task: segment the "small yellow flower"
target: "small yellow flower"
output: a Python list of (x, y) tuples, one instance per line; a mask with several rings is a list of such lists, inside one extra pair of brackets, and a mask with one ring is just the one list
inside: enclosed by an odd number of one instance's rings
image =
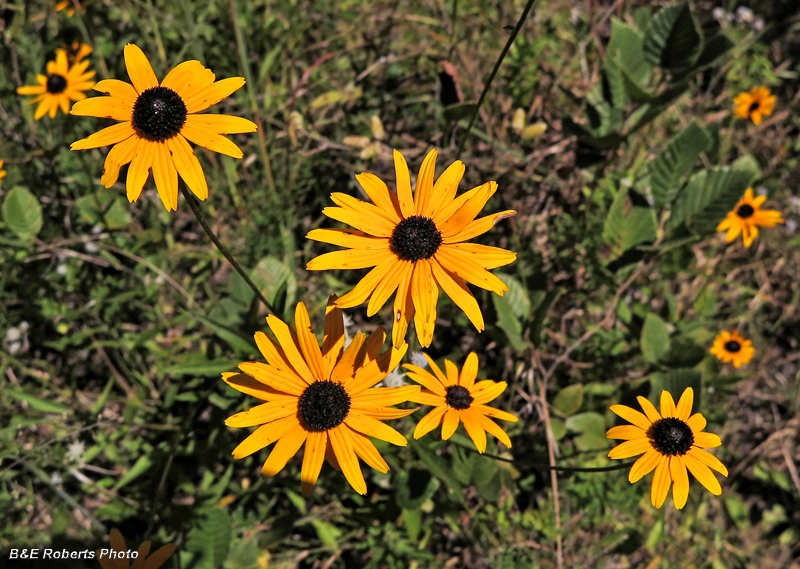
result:
[(775, 210), (762, 210), (761, 205), (767, 200), (766, 196), (754, 197), (752, 188), (748, 188), (744, 196), (735, 207), (717, 227), (717, 231), (727, 231), (726, 241), (731, 242), (742, 232), (744, 246), (749, 247), (758, 235), (760, 227), (773, 227), (780, 223), (784, 223), (781, 213)]
[(124, 538), (117, 528), (112, 528), (110, 535), (110, 548), (97, 550), (96, 553), (99, 564), (104, 569), (159, 569), (172, 555), (176, 548), (175, 544), (168, 544), (161, 547), (150, 555), (151, 541), (145, 541), (139, 547), (135, 558), (126, 556), (128, 549)]
[(666, 499), (671, 482), (673, 486), (673, 502), (676, 509), (682, 509), (688, 500), (689, 480), (686, 469), (707, 489), (714, 495), (721, 495), (721, 487), (710, 468), (726, 476), (728, 472), (724, 464), (703, 448), (714, 448), (722, 445), (719, 435), (703, 432), (707, 422), (701, 413), (690, 414), (693, 404), (693, 388), (686, 388), (676, 406), (670, 392), (662, 391), (660, 400), (661, 414), (651, 402), (642, 396), (637, 398), (645, 414), (624, 405), (611, 405), (610, 410), (632, 424), (612, 427), (606, 434), (607, 439), (621, 439), (625, 441), (610, 451), (608, 457), (614, 459), (624, 459), (643, 454), (633, 465), (629, 473), (629, 482), (634, 483), (655, 469), (651, 490), (651, 502), (655, 508), (660, 508)]
[(86, 5), (89, 0), (62, 0), (56, 4), (55, 9), (57, 11), (66, 11), (68, 16), (72, 16), (75, 14), (76, 8), (82, 13), (86, 13)]
[(4, 161), (5, 160), (0, 160), (0, 183), (2, 183), (2, 179), (5, 177), (6, 173), (7, 172), (3, 169)]
[(734, 113), (737, 117), (745, 119), (751, 118), (755, 125), (759, 125), (762, 121), (763, 117), (771, 115), (773, 112), (776, 98), (767, 87), (762, 86), (752, 88), (750, 92), (743, 92), (737, 95), (734, 99), (735, 108)]
[(87, 98), (84, 92), (92, 88), (96, 83), (91, 79), (95, 76), (95, 71), (86, 71), (89, 61), (77, 61), (70, 67), (68, 63), (68, 56), (66, 50), (58, 49), (56, 53), (56, 59), (47, 63), (47, 75), (37, 75), (38, 86), (24, 86), (17, 89), (17, 93), (23, 95), (39, 95), (27, 103), (30, 104), (39, 103), (34, 116), (36, 120), (49, 113), (50, 118), (55, 118), (59, 106), (65, 114), (69, 112), (71, 102)]
[(92, 47), (87, 44), (76, 41), (72, 43), (68, 50), (68, 57), (71, 62), (76, 63), (80, 61), (93, 52)]
[(738, 368), (751, 361), (755, 353), (751, 340), (747, 340), (736, 331), (730, 332), (722, 331), (716, 338), (709, 352), (725, 363), (732, 362), (735, 367)]
[(489, 417), (515, 422), (519, 419), (512, 414), (485, 405), (500, 395), (507, 387), (506, 382), (496, 382), (489, 380), (475, 382), (478, 370), (478, 357), (473, 351), (467, 357), (463, 367), (460, 372), (453, 362), (445, 360), (445, 374), (427, 354), (423, 354), (427, 360), (434, 374), (414, 364), (403, 364), (408, 371), (407, 376), (427, 389), (409, 399), (414, 402), (435, 407), (417, 425), (413, 438), (419, 439), (442, 423), (442, 439), (447, 440), (453, 435), (460, 423), (464, 424), (465, 429), (480, 453), (485, 452), (487, 443), (486, 432), (493, 435), (510, 448), (511, 442), (506, 432)]

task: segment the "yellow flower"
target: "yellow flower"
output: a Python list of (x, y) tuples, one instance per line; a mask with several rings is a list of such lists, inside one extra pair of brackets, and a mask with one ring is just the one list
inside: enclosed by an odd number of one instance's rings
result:
[(754, 124), (758, 125), (762, 122), (762, 118), (773, 113), (776, 98), (767, 87), (761, 86), (752, 88), (750, 92), (743, 92), (737, 95), (734, 99), (735, 108), (734, 113), (737, 117), (745, 119), (751, 118)]
[(449, 360), (445, 360), (446, 375), (427, 354), (423, 353), (435, 375), (418, 366), (411, 364), (404, 364), (409, 378), (427, 388), (409, 399), (414, 402), (435, 407), (418, 424), (414, 433), (414, 438), (419, 439), (442, 423), (442, 439), (447, 440), (452, 436), (461, 422), (480, 453), (485, 452), (487, 443), (486, 431), (493, 435), (510, 448), (511, 442), (507, 434), (489, 417), (514, 422), (518, 420), (514, 415), (485, 405), (499, 396), (507, 387), (506, 382), (496, 382), (489, 380), (475, 382), (478, 370), (478, 356), (472, 351), (468, 356), (460, 373), (455, 364)]
[(775, 210), (760, 210), (761, 205), (767, 200), (766, 196), (754, 197), (752, 188), (748, 188), (744, 196), (735, 207), (717, 227), (717, 231), (727, 231), (726, 241), (731, 242), (742, 232), (744, 246), (749, 247), (757, 236), (759, 232), (759, 227), (773, 227), (779, 223), (784, 223), (781, 213)]
[(4, 161), (5, 160), (0, 160), (0, 183), (2, 183), (2, 179), (5, 177), (6, 173), (7, 172), (3, 169)]
[(710, 352), (724, 363), (732, 362), (735, 367), (738, 368), (751, 361), (755, 353), (751, 340), (747, 340), (736, 331), (731, 332), (723, 331), (716, 337)]
[(340, 207), (329, 207), (322, 210), (326, 216), (352, 226), (356, 229), (317, 229), (310, 232), (307, 238), (348, 248), (319, 256), (308, 263), (307, 270), (374, 268), (347, 294), (337, 300), (337, 306), (344, 308), (354, 307), (368, 300), (367, 316), (375, 314), (396, 291), (393, 313), (393, 342), (396, 347), (403, 343), (409, 322), (413, 318), (420, 343), (424, 348), (431, 344), (435, 324), (439, 287), (461, 308), (480, 332), (485, 328), (480, 309), (466, 282), (502, 295), (508, 288), (502, 281), (487, 270), (506, 265), (517, 259), (515, 253), (499, 248), (464, 242), (488, 231), (500, 220), (517, 213), (510, 210), (474, 219), (498, 188), (496, 182), (488, 182), (455, 197), (465, 167), (459, 160), (451, 164), (434, 184), (436, 150), (431, 150), (423, 161), (416, 183), (416, 192), (412, 195), (408, 166), (402, 154), (395, 150), (394, 157), (398, 193), (393, 192), (375, 174), (363, 173), (356, 178), (374, 205), (342, 193), (335, 193), (330, 197)]
[(86, 5), (89, 0), (63, 0), (58, 2), (55, 7), (56, 11), (62, 11), (66, 10), (68, 16), (72, 16), (75, 14), (76, 8), (82, 13), (86, 12)]
[(68, 113), (71, 101), (79, 101), (86, 98), (84, 92), (92, 88), (95, 83), (91, 78), (95, 75), (94, 71), (86, 71), (89, 61), (76, 62), (70, 67), (68, 63), (67, 51), (59, 48), (56, 52), (56, 59), (47, 63), (47, 75), (37, 75), (38, 86), (24, 86), (17, 89), (17, 93), (23, 95), (39, 95), (27, 103), (30, 104), (39, 103), (34, 116), (36, 120), (49, 113), (50, 118), (55, 118), (59, 106), (64, 113)]
[(76, 63), (80, 61), (93, 52), (92, 48), (87, 44), (76, 41), (72, 43), (68, 50), (68, 59), (74, 63)]
[(621, 439), (625, 441), (609, 452), (608, 457), (614, 459), (624, 459), (643, 454), (633, 465), (629, 473), (629, 482), (634, 483), (655, 469), (651, 490), (651, 502), (657, 509), (663, 505), (672, 482), (673, 488), (673, 502), (676, 509), (682, 509), (688, 500), (689, 482), (687, 470), (707, 489), (714, 495), (721, 495), (721, 487), (711, 468), (727, 477), (728, 471), (718, 459), (704, 449), (721, 446), (721, 438), (714, 434), (702, 432), (707, 423), (702, 414), (696, 413), (690, 416), (693, 404), (693, 388), (686, 388), (676, 406), (670, 392), (662, 391), (660, 400), (661, 414), (649, 400), (641, 396), (637, 398), (645, 414), (624, 405), (611, 405), (610, 410), (633, 425), (614, 426), (606, 434), (607, 439)]
[(96, 554), (102, 569), (159, 569), (172, 555), (176, 548), (175, 544), (166, 544), (148, 556), (151, 545), (150, 541), (143, 542), (136, 551), (136, 558), (128, 556), (125, 540), (117, 528), (112, 528), (110, 535), (111, 548), (97, 550)]
[(145, 54), (133, 43), (124, 47), (125, 63), (133, 85), (114, 79), (99, 81), (94, 88), (111, 96), (87, 99), (73, 106), (70, 114), (109, 118), (123, 122), (113, 125), (72, 144), (71, 150), (79, 150), (114, 145), (106, 157), (102, 182), (107, 188), (116, 183), (121, 166), (130, 163), (126, 185), (128, 199), (132, 202), (138, 199), (151, 169), (160, 198), (168, 212), (177, 208), (178, 174), (201, 201), (208, 197), (208, 188), (203, 169), (188, 141), (235, 158), (242, 158), (243, 154), (237, 145), (221, 134), (255, 132), (256, 124), (243, 118), (225, 115), (196, 114), (223, 100), (244, 85), (245, 79), (237, 77), (215, 81), (215, 74), (195, 60), (183, 62), (171, 70), (160, 84)]
[(255, 336), (258, 347), (268, 363), (246, 362), (238, 366), (243, 373), (224, 373), (223, 378), (232, 388), (262, 400), (263, 404), (229, 417), (225, 424), (231, 427), (259, 427), (234, 449), (233, 456), (238, 459), (246, 457), (277, 441), (261, 471), (263, 477), (271, 477), (281, 471), (288, 461), (305, 444), (301, 473), (302, 492), (307, 496), (312, 493), (325, 458), (335, 468), (341, 470), (352, 487), (361, 495), (368, 490), (357, 458), (384, 474), (390, 468), (369, 438), (373, 437), (400, 446), (408, 444), (404, 436), (381, 421), (405, 417), (416, 409), (395, 409), (390, 407), (404, 402), (419, 391), (419, 387), (378, 388), (373, 387), (398, 365), (407, 350), (407, 345), (379, 354), (386, 337), (385, 329), (379, 328), (368, 337), (361, 333), (356, 335), (345, 350), (345, 334), (342, 311), (334, 305), (335, 297), (330, 297), (326, 311), (322, 349), (311, 329), (309, 316), (302, 302), (297, 305), (295, 316), (296, 333), (273, 314), (266, 320), (278, 341), (274, 341), (258, 331)]

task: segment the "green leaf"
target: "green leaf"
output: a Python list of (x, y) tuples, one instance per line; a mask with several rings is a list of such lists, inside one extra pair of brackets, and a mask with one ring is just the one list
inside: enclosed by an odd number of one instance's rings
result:
[(258, 566), (258, 559), (261, 553), (258, 543), (258, 535), (252, 535), (237, 541), (236, 541), (231, 549), (230, 555), (226, 558), (224, 569), (252, 569)]
[(684, 336), (679, 336), (671, 339), (669, 352), (662, 359), (662, 363), (674, 368), (690, 368), (695, 366), (701, 362), (707, 355), (707, 350), (691, 339)]
[(564, 388), (556, 395), (553, 401), (553, 405), (556, 410), (567, 416), (571, 415), (580, 409), (583, 401), (583, 384), (578, 383)]
[(675, 202), (669, 224), (674, 228), (682, 222), (692, 231), (698, 234), (704, 234), (713, 233), (718, 225), (733, 208), (742, 196), (752, 180), (752, 172), (745, 170), (738, 170), (727, 167), (717, 167), (712, 169), (699, 172), (692, 177), (686, 187), (682, 189)]
[(407, 470), (400, 471), (396, 477), (396, 492), (395, 499), (398, 506), (407, 511), (418, 510), (427, 501), (433, 496), (440, 486), (439, 480), (426, 470), (413, 467)]
[(643, 44), (644, 59), (653, 66), (660, 66), (669, 70), (675, 75), (679, 75), (689, 70), (698, 61), (703, 49), (704, 39), (699, 25), (689, 7), (688, 3), (681, 3), (662, 8), (653, 17), (645, 33)]
[(114, 485), (113, 490), (116, 491), (118, 490), (143, 474), (152, 466), (153, 462), (151, 458), (146, 455), (141, 455), (130, 470)]
[(222, 372), (235, 370), (241, 360), (222, 359), (208, 360), (204, 354), (186, 354), (180, 358), (184, 362), (160, 368), (159, 373), (164, 374), (201, 376), (208, 377), (220, 375)]
[(522, 322), (529, 317), (531, 304), (527, 292), (520, 282), (510, 276), (498, 273), (497, 276), (510, 288), (502, 297), (498, 295), (492, 295), (492, 299), (498, 318), (498, 325), (505, 333), (513, 349), (517, 351), (523, 351), (529, 346), (522, 336)]
[(342, 531), (337, 528), (331, 523), (319, 518), (314, 518), (311, 521), (320, 540), (325, 546), (336, 551), (339, 551), (339, 541), (342, 536)]
[(695, 120), (690, 123), (684, 130), (671, 140), (653, 162), (650, 179), (652, 194), (655, 204), (662, 207), (669, 205), (676, 197), (680, 188), (680, 179), (688, 173), (697, 160), (700, 154), (711, 146), (712, 140), (706, 130)]
[(547, 292), (542, 301), (539, 303), (534, 312), (533, 321), (531, 325), (530, 334), (531, 341), (536, 347), (541, 343), (541, 337), (544, 326), (547, 322), (549, 310), (556, 301), (566, 290), (563, 288), (557, 288)]
[(213, 508), (188, 533), (185, 547), (186, 551), (198, 554), (200, 559), (198, 563), (191, 565), (200, 569), (215, 569), (221, 567), (227, 556), (230, 547), (233, 530), (229, 515), (222, 508)]
[(700, 408), (701, 392), (701, 382), (702, 374), (700, 371), (692, 369), (677, 369), (666, 372), (659, 372), (651, 374), (650, 379), (650, 399), (658, 409), (660, 402), (660, 393), (665, 390), (671, 394), (676, 404), (687, 387), (692, 387), (694, 392), (694, 403), (693, 408), (696, 410)]
[(603, 230), (603, 242), (604, 246), (601, 251), (601, 256), (607, 264), (618, 258), (627, 250), (639, 244), (656, 240), (657, 224), (654, 210), (649, 207), (635, 205), (629, 194), (628, 190), (622, 189), (617, 195), (609, 211)]
[(3, 218), (9, 229), (21, 239), (27, 241), (32, 240), (40, 231), (43, 223), (42, 208), (37, 198), (26, 188), (17, 186), (10, 190), (6, 196), (2, 208)]
[(574, 440), (576, 447), (582, 451), (594, 450), (607, 447), (608, 443), (605, 437), (606, 430), (604, 417), (600, 414), (596, 412), (588, 412), (568, 417), (565, 423), (567, 428), (572, 431), (580, 433)]
[(217, 336), (228, 343), (231, 347), (245, 355), (250, 356), (254, 355), (257, 351), (254, 342), (249, 340), (243, 335), (237, 331), (216, 322), (208, 318), (197, 315), (196, 318), (214, 331)]
[(409, 540), (412, 542), (416, 542), (418, 535), (421, 530), (423, 514), (421, 510), (407, 510), (403, 509), (403, 516), (404, 524)]
[(31, 409), (45, 413), (56, 413), (60, 414), (73, 412), (70, 408), (55, 402), (44, 399), (28, 393), (22, 390), (15, 389), (4, 387), (1, 392), (6, 396), (14, 398), (20, 401), (24, 401)]
[(644, 86), (649, 79), (652, 68), (644, 58), (642, 49), (643, 43), (643, 35), (635, 28), (613, 17), (612, 22), (611, 35), (607, 49), (606, 59), (612, 59), (629, 78), (638, 85)]
[(450, 494), (454, 498), (460, 503), (465, 503), (462, 486), (452, 471), (442, 458), (433, 452), (427, 445), (426, 441), (412, 441), (409, 446), (414, 450), (431, 473), (444, 483)]
[(640, 347), (645, 360), (651, 363), (655, 363), (659, 361), (669, 352), (670, 344), (670, 338), (666, 323), (658, 316), (649, 312), (645, 317), (640, 339)]
[(297, 285), (297, 281), (294, 270), (278, 259), (274, 257), (265, 257), (259, 261), (250, 274), (252, 280), (272, 305), (283, 288), (286, 288), (286, 296), (285, 305), (290, 306), (294, 304)]
[(107, 190), (101, 190), (75, 200), (75, 206), (82, 220), (89, 224), (99, 224), (105, 221), (107, 229), (121, 229), (129, 226), (131, 221), (130, 208), (126, 200), (115, 191)]

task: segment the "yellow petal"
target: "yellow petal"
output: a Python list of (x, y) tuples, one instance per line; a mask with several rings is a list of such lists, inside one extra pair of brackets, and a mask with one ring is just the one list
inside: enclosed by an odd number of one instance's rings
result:
[(312, 330), (309, 316), (304, 303), (300, 302), (296, 305), (295, 320), (295, 325), (297, 338), (299, 346), (305, 361), (311, 371), (314, 378), (319, 380), (323, 380), (327, 379), (323, 370), (323, 364), (321, 351), (317, 339)]
[[(470, 223), (474, 221), (477, 215), (496, 191), (497, 187), (496, 182), (488, 182), (479, 187), (466, 193), (441, 210), (434, 220), (437, 226), (441, 230), (443, 238), (455, 236), (468, 227)], [(457, 205), (459, 209), (454, 209)]]
[(241, 77), (234, 77), (221, 80), (200, 89), (193, 95), (184, 99), (188, 113), (196, 113), (204, 110), (226, 98), (245, 84), (245, 79)]
[(441, 422), (443, 416), (447, 409), (446, 405), (440, 405), (442, 406), (436, 407), (418, 422), (414, 432), (414, 439), (419, 439), (437, 427)]
[(298, 376), (303, 379), (306, 383), (310, 384), (317, 380), (308, 365), (299, 348), (299, 342), (295, 332), (291, 330), (287, 324), (274, 315), (267, 316), (267, 323), (275, 336), (287, 359)]
[(80, 150), (96, 148), (118, 143), (126, 139), (135, 134), (130, 122), (123, 122), (105, 128), (85, 138), (71, 144), (71, 150)]
[(394, 149), (393, 156), (395, 165), (397, 192), (398, 199), (403, 217), (407, 218), (415, 215), (415, 207), (410, 182), (410, 173), (404, 156), (398, 151)]
[(712, 454), (700, 448), (692, 447), (685, 456), (690, 456), (714, 470), (726, 476), (728, 476), (727, 468)]
[(670, 480), (669, 457), (662, 457), (656, 468), (651, 487), (651, 502), (654, 507), (659, 508), (662, 506), (669, 492)]
[(470, 390), (474, 384), (478, 372), (479, 364), (478, 358), (475, 352), (470, 352), (467, 357), (464, 363), (460, 373), (458, 384), (467, 389)]
[(389, 466), (382, 457), (373, 443), (366, 437), (358, 433), (352, 433), (351, 437), (353, 446), (355, 453), (370, 466), (376, 470), (383, 473), (388, 472)]
[(270, 401), (256, 406), (228, 417), (225, 422), (227, 426), (236, 428), (249, 427), (265, 424), (297, 414), (298, 410), (298, 403), (299, 399), (295, 397), (287, 397), (274, 401)]
[(324, 461), (328, 443), (328, 434), (325, 432), (309, 432), (307, 437), (301, 471), (301, 482), (302, 492), (304, 496), (310, 496), (315, 486)]
[(443, 398), (447, 392), (439, 380), (426, 370), (413, 364), (405, 364), (402, 366), (410, 371), (406, 375), (412, 380), (418, 383), (438, 396)]
[(693, 404), (693, 390), (691, 387), (687, 387), (684, 391), (680, 398), (676, 408), (676, 412), (675, 416), (683, 421), (687, 421), (690, 416)]
[(192, 116), (190, 114), (180, 132), (184, 137), (197, 145), (219, 153), (239, 159), (244, 156), (240, 148), (228, 138), (204, 126), (198, 122), (190, 120)]
[(474, 297), (462, 279), (447, 268), (443, 267), (434, 256), (431, 265), (433, 270), (433, 274), (438, 284), (442, 289), (467, 316), (479, 332), (483, 331), (484, 327), (484, 321), (479, 307)]
[(279, 439), (262, 468), (261, 475), (265, 478), (273, 476), (282, 470), (286, 464), (297, 452), (303, 445), (307, 437), (308, 433), (300, 424), (296, 424), (295, 426)]
[(158, 142), (156, 143), (151, 143), (155, 148), (155, 154), (153, 164), (153, 175), (157, 190), (163, 204), (167, 211), (173, 211), (177, 209), (178, 189), (178, 175), (167, 146), (164, 142)]
[(300, 426), (295, 416), (290, 416), (261, 426), (254, 431), (233, 450), (232, 454), (235, 459), (245, 458), (262, 449), (285, 436), (291, 430)]
[(662, 418), (660, 414), (656, 409), (654, 405), (647, 399), (641, 396), (637, 396), (637, 400), (642, 408), (647, 418), (652, 422), (658, 421)]
[(352, 249), (376, 249), (389, 250), (389, 241), (387, 238), (371, 236), (361, 231), (347, 228), (334, 228), (332, 229), (315, 229), (307, 233), (306, 238), (317, 241)]
[(455, 432), (460, 421), (459, 412), (455, 408), (450, 408), (445, 412), (442, 424), (442, 440), (448, 440)]
[(202, 168), (193, 149), (182, 135), (179, 134), (165, 141), (172, 155), (174, 164), (180, 176), (186, 183), (186, 184), (199, 200), (206, 200), (208, 196), (208, 188), (206, 179)]
[(509, 448), (513, 447), (511, 441), (506, 432), (493, 421), (487, 417), (478, 413), (473, 415), (485, 431), (494, 436)]
[(683, 462), (695, 478), (708, 490), (715, 495), (720, 495), (722, 491), (719, 482), (711, 471), (706, 465), (694, 458), (691, 454), (683, 455)]
[(662, 390), (660, 398), (660, 405), (661, 415), (663, 418), (672, 417), (676, 417), (676, 409), (673, 397), (668, 391)]
[(138, 146), (129, 168), (126, 183), (126, 188), (127, 196), (130, 202), (136, 201), (141, 193), (142, 189), (148, 178), (156, 153), (157, 143), (142, 140)]
[(307, 270), (353, 269), (359, 269), (375, 267), (388, 259), (397, 262), (396, 256), (387, 249), (383, 250), (373, 249), (362, 250), (356, 249), (347, 249), (345, 250), (335, 251), (323, 254), (311, 260), (307, 265)]
[(361, 212), (347, 208), (333, 207), (327, 207), (323, 209), (323, 214), (333, 219), (351, 226), (370, 235), (388, 238), (392, 235), (395, 225), (390, 222), (383, 216), (367, 217)]
[(335, 301), (336, 305), (341, 308), (348, 308), (356, 306), (366, 301), (394, 264), (398, 262), (394, 256), (386, 256), (388, 257), (374, 268), (361, 279), (351, 291)]
[(130, 121), (132, 116), (132, 105), (123, 100), (111, 97), (93, 97), (76, 102), (70, 111), (70, 114), (81, 116), (90, 116), (113, 119), (120, 121)]
[(695, 413), (687, 419), (687, 423), (690, 427), (695, 435), (699, 433), (705, 429), (707, 422), (703, 415), (699, 413)]
[(695, 433), (694, 439), (695, 445), (705, 448), (715, 448), (721, 446), (722, 442), (720, 437), (715, 434), (703, 432)]
[(384, 423), (359, 412), (350, 412), (344, 422), (351, 428), (365, 435), (394, 444), (398, 446), (407, 446), (407, 441), (404, 436), (391, 427)]
[(391, 267), (375, 288), (370, 298), (367, 310), (367, 316), (370, 317), (380, 310), (398, 287), (401, 281), (408, 278), (408, 274), (413, 270), (413, 265), (411, 261), (397, 260)]
[(215, 81), (215, 76), (213, 72), (205, 67), (197, 60), (190, 60), (181, 63), (174, 67), (165, 77), (161, 83), (161, 87), (166, 87), (176, 92), (184, 101), (191, 96), (195, 94), (201, 89), (210, 85)]
[(491, 229), (501, 220), (512, 217), (516, 214), (516, 210), (506, 210), (501, 212), (480, 218), (473, 221), (459, 233), (451, 237), (443, 237), (443, 244), (455, 243), (464, 241), (485, 233)]
[(648, 438), (638, 438), (636, 439), (628, 440), (620, 444), (609, 452), (608, 457), (614, 459), (625, 459), (645, 453), (653, 448)]
[(650, 420), (643, 414), (629, 407), (622, 405), (611, 405), (610, 410), (622, 418), (646, 431), (652, 424)]
[(437, 155), (437, 151), (433, 148), (427, 154), (420, 168), (416, 183), (414, 198), (415, 210), (416, 215), (424, 215), (424, 212), (428, 211), (428, 205), (432, 197), (435, 167), (435, 163)]
[(446, 245), (439, 248), (434, 257), (438, 263), (467, 282), (479, 287), (496, 293), (502, 296), (509, 289), (499, 278), (485, 269), (477, 263), (463, 254), (459, 252), (451, 246)]
[(356, 176), (358, 182), (376, 206), (391, 217), (395, 223), (399, 223), (402, 218), (399, 202), (397, 197), (379, 177), (369, 173), (363, 173)]
[(492, 269), (507, 265), (515, 261), (517, 256), (516, 253), (500, 248), (472, 243), (457, 243), (453, 244), (445, 244), (441, 247), (451, 248), (485, 269)]
[(676, 509), (683, 509), (687, 501), (689, 492), (689, 480), (686, 466), (681, 456), (671, 456), (669, 463), (670, 476), (673, 484), (673, 502)]
[(140, 48), (134, 44), (127, 44), (124, 48), (124, 58), (128, 74), (134, 87), (139, 94), (149, 88), (158, 86), (158, 80), (149, 61), (146, 56)]
[(337, 462), (348, 481), (356, 492), (360, 494), (366, 494), (366, 484), (353, 447), (353, 439), (351, 429), (344, 424), (328, 431), (330, 440)]
[(652, 448), (641, 457), (634, 463), (629, 473), (629, 482), (634, 483), (641, 479), (644, 476), (650, 473), (657, 465), (663, 456)]
[(117, 99), (120, 99), (129, 103), (132, 107), (138, 97), (136, 90), (131, 84), (115, 79), (108, 79), (97, 82), (94, 86), (94, 90), (105, 93)]
[(607, 439), (614, 439), (631, 440), (643, 438), (646, 438), (646, 432), (642, 429), (634, 425), (621, 425), (613, 427), (607, 431), (606, 436)]
[(434, 217), (441, 209), (445, 205), (450, 203), (456, 194), (460, 182), (463, 176), (465, 169), (464, 164), (460, 161), (455, 161), (445, 170), (435, 182), (427, 209), (423, 214), (427, 217)]
[(187, 116), (186, 123), (196, 125), (205, 129), (224, 134), (247, 133), (256, 132), (258, 126), (253, 122), (245, 118), (228, 115), (192, 114)]
[(481, 424), (478, 416), (469, 409), (461, 410), (459, 414), (465, 429), (475, 445), (477, 450), (481, 453), (485, 452), (487, 442), (486, 433)]

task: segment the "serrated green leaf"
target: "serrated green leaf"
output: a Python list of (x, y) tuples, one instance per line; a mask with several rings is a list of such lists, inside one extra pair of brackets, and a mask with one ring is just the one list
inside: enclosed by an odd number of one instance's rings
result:
[(649, 312), (645, 317), (640, 339), (640, 347), (643, 355), (646, 361), (653, 363), (660, 361), (669, 352), (670, 344), (670, 338), (666, 323), (658, 316)]
[(227, 556), (230, 547), (233, 530), (229, 515), (222, 508), (213, 508), (188, 532), (185, 549), (199, 555), (199, 562), (194, 566), (204, 568), (218, 568), (222, 566)]
[(18, 186), (10, 190), (6, 196), (2, 206), (3, 218), (9, 229), (21, 239), (28, 241), (33, 239), (40, 231), (43, 223), (42, 208), (37, 198), (26, 188)]
[(580, 409), (583, 401), (583, 385), (579, 383), (563, 388), (556, 396), (553, 400), (553, 405), (556, 410), (567, 416), (572, 415)]
[(742, 196), (752, 180), (752, 173), (748, 171), (738, 170), (728, 167), (718, 167), (702, 171), (692, 176), (689, 182), (680, 192), (672, 210), (670, 221), (670, 226), (674, 228), (682, 222), (692, 231), (701, 235), (715, 232), (717, 226), (733, 208)]
[(662, 8), (653, 17), (645, 33), (643, 44), (643, 51), (645, 60), (652, 65), (665, 68), (677, 75), (688, 71), (698, 60), (703, 50), (704, 44), (703, 34), (695, 17), (687, 3), (681, 3)]
[(699, 155), (710, 147), (712, 143), (712, 139), (703, 127), (696, 121), (692, 121), (685, 129), (671, 140), (652, 163), (650, 179), (653, 199), (657, 206), (664, 207), (672, 203), (679, 191), (681, 178), (687, 174), (698, 159)]
[(617, 195), (610, 209), (604, 225), (603, 238), (604, 247), (601, 252), (601, 256), (607, 264), (618, 258), (627, 250), (639, 244), (656, 240), (657, 224), (655, 214), (652, 208), (634, 204), (627, 190), (623, 189)]
[(643, 41), (643, 35), (634, 27), (629, 25), (613, 17), (612, 22), (611, 35), (607, 49), (607, 58), (613, 59), (620, 69), (626, 73), (628, 77), (638, 85), (643, 86), (647, 84), (652, 68), (644, 58), (642, 49)]

